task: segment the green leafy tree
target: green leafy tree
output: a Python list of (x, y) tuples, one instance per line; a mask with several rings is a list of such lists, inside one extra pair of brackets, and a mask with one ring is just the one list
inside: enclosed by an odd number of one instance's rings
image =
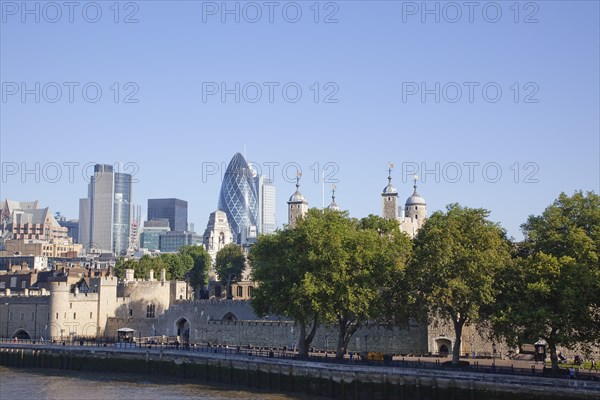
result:
[(241, 248), (232, 242), (221, 249), (217, 253), (215, 263), (215, 269), (221, 282), (227, 286), (227, 299), (233, 299), (232, 288), (232, 284), (242, 279), (242, 275), (245, 267), (245, 257)]
[(125, 275), (125, 269), (132, 269), (136, 270), (138, 268), (137, 264), (138, 264), (136, 260), (128, 259), (127, 261), (124, 257), (120, 257), (120, 258), (113, 269), (112, 274), (120, 279), (123, 279)]
[(165, 264), (167, 272), (167, 279), (172, 280), (182, 280), (186, 275), (194, 266), (194, 262), (192, 258), (189, 254), (175, 253), (165, 253), (155, 260), (161, 260)]
[(379, 216), (371, 215), (359, 220), (359, 229), (375, 231), (383, 240), (380, 245), (381, 250), (377, 253), (379, 266), (375, 268), (380, 289), (379, 301), (377, 305), (381, 311), (374, 311), (373, 319), (377, 322), (404, 326), (408, 324), (409, 320), (415, 313), (415, 300), (410, 291), (410, 283), (408, 279), (406, 269), (412, 258), (413, 250), (413, 242), (407, 234), (401, 232), (399, 224), (397, 220), (383, 218)]
[(138, 279), (148, 279), (151, 269), (158, 273), (163, 269), (167, 269), (167, 265), (163, 261), (162, 257), (153, 257), (146, 254), (139, 259), (136, 267), (134, 276)]
[(410, 253), (410, 241), (406, 235), (400, 233), (397, 222), (393, 223), (372, 216), (362, 221), (351, 220), (346, 213), (327, 210), (310, 209), (306, 216), (298, 220), (295, 228), (279, 232), (274, 235), (260, 238), (250, 254), (253, 278), (259, 284), (253, 300), (254, 308), (261, 313), (280, 313), (293, 318), (300, 327), (299, 354), (306, 357), (317, 327), (321, 321), (332, 324), (338, 328), (337, 357), (343, 357), (351, 337), (360, 326), (385, 314), (385, 296), (402, 276), (404, 256)]
[(597, 194), (577, 192), (570, 197), (563, 193), (539, 216), (530, 216), (522, 228), (526, 239), (519, 247), (519, 256), (513, 268), (507, 272), (499, 283), (501, 293), (492, 324), (493, 332), (514, 345), (536, 341), (541, 338), (547, 342), (553, 370), (558, 371), (557, 345), (573, 348), (576, 344), (584, 347), (600, 343), (600, 198)]
[(414, 248), (414, 258), (410, 265), (408, 273), (411, 278), (415, 300), (422, 308), (423, 315), (440, 318), (452, 322), (455, 333), (453, 349), (452, 364), (459, 364), (462, 330), (465, 325), (486, 320), (485, 311), (494, 303), (497, 293), (494, 283), (498, 274), (511, 263), (510, 248), (503, 229), (487, 219), (489, 212), (483, 209), (462, 208), (457, 204), (450, 204), (445, 212), (438, 211), (427, 220), (420, 230), (416, 238)]
[(210, 256), (203, 246), (185, 246), (179, 249), (179, 254), (187, 254), (193, 259), (193, 268), (188, 273), (190, 283), (196, 291), (196, 298), (201, 298), (205, 288), (208, 283), (208, 273), (212, 261)]
[(293, 319), (299, 327), (299, 344), (298, 348), (300, 357), (308, 357), (309, 348), (314, 338), (319, 322), (319, 315), (315, 312), (314, 299), (310, 295), (313, 291), (310, 277), (316, 265), (309, 263), (307, 249), (305, 241), (302, 237), (302, 232), (296, 229), (288, 229), (269, 235), (261, 235), (251, 250), (249, 256), (249, 262), (251, 266), (251, 279), (258, 284), (254, 291), (252, 305), (256, 313), (261, 316), (272, 315), (284, 315)]
[(325, 211), (320, 216), (305, 222), (313, 224), (313, 229), (319, 232), (308, 239), (320, 252), (315, 254), (321, 266), (314, 278), (313, 286), (315, 290), (311, 295), (318, 299), (318, 308), (324, 320), (336, 326), (338, 330), (336, 357), (343, 358), (350, 340), (358, 329), (370, 320), (379, 321), (386, 312), (386, 305), (390, 305), (388, 296), (395, 285), (403, 279), (404, 260), (410, 253), (410, 239), (405, 235), (400, 233), (397, 222), (385, 220), (371, 216), (359, 221), (351, 219), (344, 213)]

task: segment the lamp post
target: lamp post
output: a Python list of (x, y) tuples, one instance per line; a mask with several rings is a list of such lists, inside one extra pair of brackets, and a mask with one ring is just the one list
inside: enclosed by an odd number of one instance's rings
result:
[(365, 351), (367, 354), (367, 360), (368, 358), (368, 335), (365, 335)]
[(37, 335), (37, 302), (35, 305), (34, 323), (34, 342)]
[(9, 336), (9, 325), (8, 327), (9, 321), (9, 303), (5, 303), (6, 309), (6, 338), (10, 337)]
[(328, 356), (328, 335), (326, 335), (325, 338), (325, 343), (326, 351), (325, 358), (329, 357)]

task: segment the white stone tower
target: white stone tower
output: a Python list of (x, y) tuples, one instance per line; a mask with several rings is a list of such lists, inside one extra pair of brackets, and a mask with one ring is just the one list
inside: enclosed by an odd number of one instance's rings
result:
[(203, 238), (203, 245), (211, 257), (212, 262), (209, 272), (209, 279), (216, 279), (216, 273), (214, 266), (216, 259), (216, 253), (227, 245), (234, 242), (234, 238), (228, 220), (227, 215), (224, 211), (218, 210), (210, 214), (208, 223)]
[(291, 228), (295, 227), (296, 222), (297, 218), (306, 214), (308, 210), (308, 203), (304, 197), (299, 190), (299, 183), (301, 174), (298, 172), (296, 186), (296, 191), (290, 198), (288, 202), (288, 226)]
[(389, 167), (388, 184), (383, 190), (382, 195), (382, 217), (386, 219), (398, 219), (398, 194), (395, 188), (390, 181), (392, 181), (391, 172), (393, 167), (393, 163), (389, 163)]
[(425, 200), (417, 193), (417, 181), (418, 177), (416, 175), (414, 178), (414, 191), (412, 195), (406, 200), (405, 207), (405, 218), (413, 221), (412, 222), (417, 224), (419, 229), (425, 221), (427, 213), (426, 204)]

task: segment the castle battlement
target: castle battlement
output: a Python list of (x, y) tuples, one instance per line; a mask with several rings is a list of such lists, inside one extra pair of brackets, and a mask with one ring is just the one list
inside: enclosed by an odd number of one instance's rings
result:
[(69, 301), (97, 301), (99, 297), (99, 293), (70, 293), (69, 296)]
[(32, 296), (16, 295), (15, 294), (7, 296), (0, 292), (0, 298), (2, 298), (2, 304), (7, 303), (11, 305), (18, 304), (28, 305), (41, 304), (48, 304), (50, 299), (50, 295), (36, 295)]

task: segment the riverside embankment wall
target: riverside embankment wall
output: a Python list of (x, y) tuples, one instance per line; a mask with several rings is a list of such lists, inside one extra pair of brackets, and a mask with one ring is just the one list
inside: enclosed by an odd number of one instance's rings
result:
[(50, 347), (23, 345), (3, 345), (0, 349), (0, 365), (11, 367), (36, 368), (49, 368), (79, 371), (86, 371), (135, 373), (169, 377), (177, 377), (197, 383), (218, 383), (267, 391), (304, 393), (310, 396), (324, 396), (332, 398), (347, 399), (468, 400), (583, 399), (597, 399), (600, 395), (600, 382), (578, 381), (520, 376), (508, 376), (456, 371), (431, 370), (314, 363), (295, 360), (268, 359), (236, 355), (208, 354), (196, 354), (179, 351), (153, 351), (142, 349), (125, 349)]

